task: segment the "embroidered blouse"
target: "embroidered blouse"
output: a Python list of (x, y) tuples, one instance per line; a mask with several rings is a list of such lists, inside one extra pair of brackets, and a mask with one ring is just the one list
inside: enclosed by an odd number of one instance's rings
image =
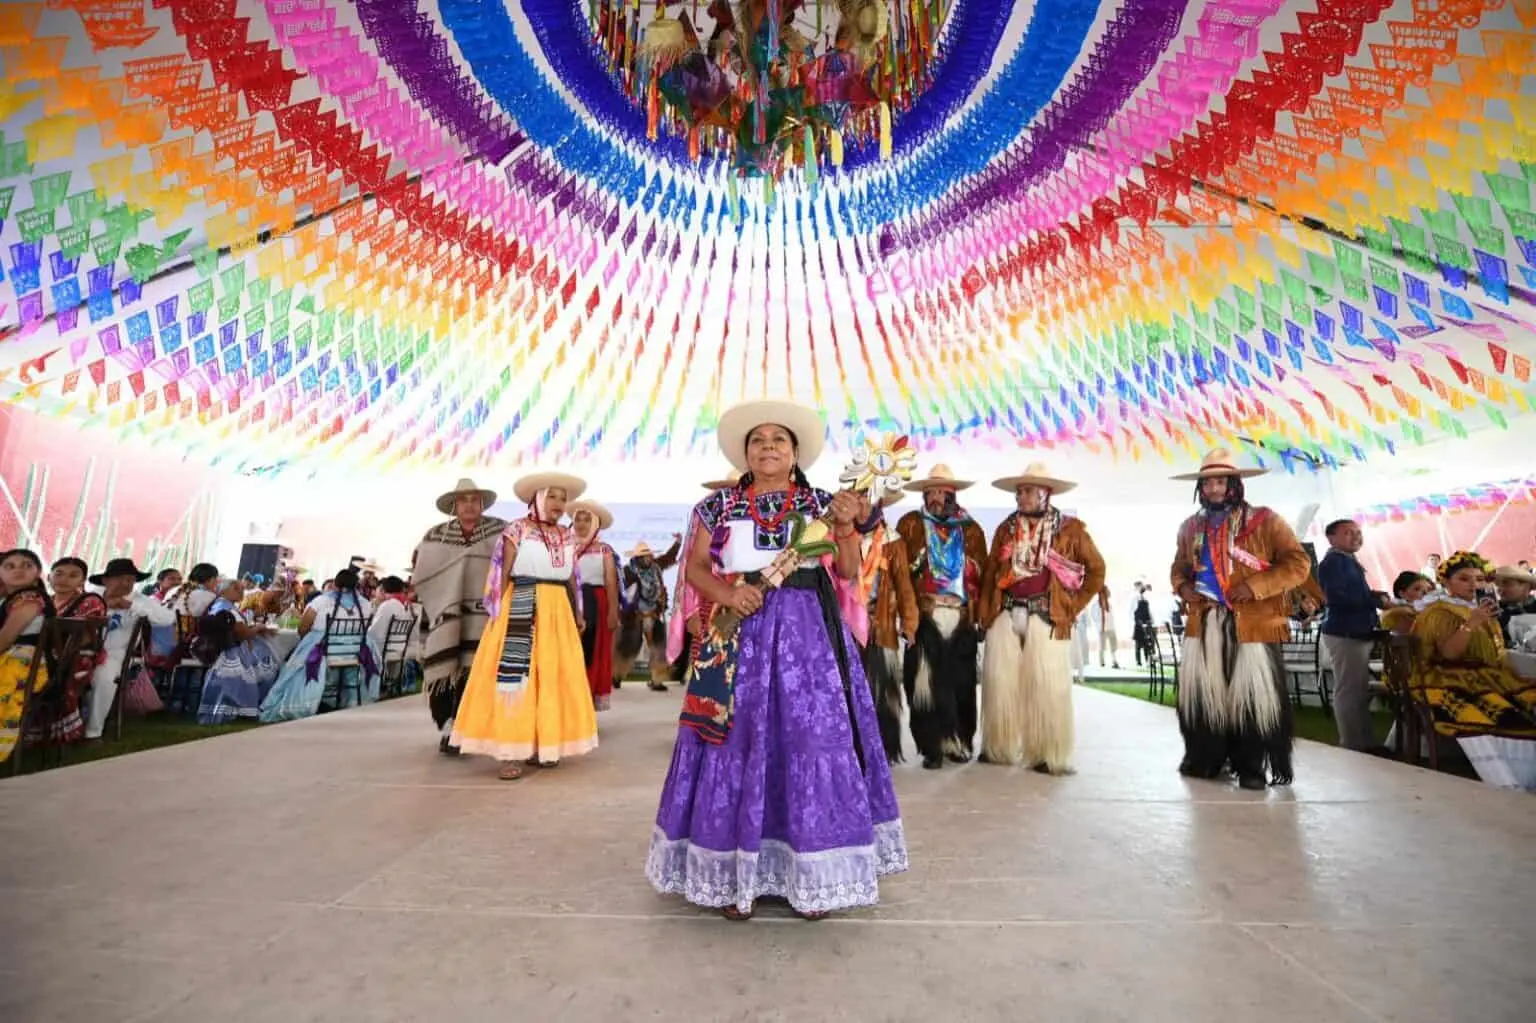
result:
[(712, 536), (712, 555), (717, 571), (727, 574), (761, 571), (769, 567), (789, 542), (789, 514), (797, 513), (808, 520), (820, 517), (831, 503), (832, 495), (821, 489), (796, 487), (792, 490), (751, 496), (743, 487), (717, 491), (695, 507), (695, 518)]
[(510, 524), (503, 536), (517, 547), (511, 574), (515, 577), (531, 577), (541, 581), (564, 582), (572, 578), (576, 568), (576, 539), (572, 530), (565, 526), (535, 523), (526, 517)]
[(600, 539), (594, 539), (580, 547), (577, 553), (577, 572), (585, 585), (603, 586), (606, 579), (606, 566), (611, 562), (617, 565), (617, 557), (612, 547)]

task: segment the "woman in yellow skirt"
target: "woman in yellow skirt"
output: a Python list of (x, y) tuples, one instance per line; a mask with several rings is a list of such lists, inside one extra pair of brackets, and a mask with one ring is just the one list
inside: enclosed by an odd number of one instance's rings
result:
[[(42, 626), (53, 613), (51, 601), (41, 582), (42, 562), (32, 550), (14, 549), (0, 554), (0, 763), (6, 762), (12, 754), (20, 734), (23, 706), (26, 700), (26, 687)], [(32, 690), (34, 694), (42, 691), (49, 681), (46, 666), (40, 666)]]
[(464, 754), (491, 756), (501, 762), (500, 778), (508, 781), (522, 776), (522, 765), (553, 767), (562, 759), (588, 753), (598, 745), (596, 716), (588, 682), (581, 639), (579, 581), (576, 570), (576, 540), (572, 531), (559, 523), (566, 506), (586, 489), (584, 481), (568, 474), (551, 472), (528, 475), (514, 485), (516, 496), (529, 504), (529, 515), (508, 525), (492, 559), (485, 600), (490, 621), (478, 645), (451, 741)]

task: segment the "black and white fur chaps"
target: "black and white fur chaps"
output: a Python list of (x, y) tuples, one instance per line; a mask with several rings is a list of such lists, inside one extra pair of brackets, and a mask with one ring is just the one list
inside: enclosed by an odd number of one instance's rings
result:
[(967, 615), (960, 609), (940, 607), (921, 617), (916, 633), (916, 643), (906, 650), (903, 677), (913, 738), (926, 767), (940, 767), (945, 757), (960, 763), (970, 759), (978, 723), (978, 692), (977, 637)]
[(888, 762), (894, 764), (903, 761), (901, 730), (903, 707), (902, 684), (898, 676), (900, 667), (899, 652), (872, 641), (862, 649), (862, 663), (872, 691), (882, 742)]
[(1266, 778), (1274, 785), (1289, 785), (1292, 780), (1293, 710), (1285, 686), (1285, 675), (1278, 644), (1238, 643), (1234, 617), (1225, 608), (1214, 608), (1205, 613), (1201, 636), (1186, 638), (1178, 694), (1178, 717), (1186, 749), (1180, 772), (1190, 777), (1217, 778), (1228, 764), (1245, 787), (1260, 787)]

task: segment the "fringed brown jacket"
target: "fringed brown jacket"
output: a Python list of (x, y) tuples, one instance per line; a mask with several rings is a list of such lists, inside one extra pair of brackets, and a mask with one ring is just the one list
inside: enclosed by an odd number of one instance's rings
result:
[[(1267, 507), (1244, 506), (1228, 514), (1238, 516), (1226, 533), (1232, 537), (1227, 589), (1246, 581), (1255, 600), (1232, 605), (1238, 643), (1281, 643), (1290, 638), (1288, 593), (1310, 576), (1310, 558), (1287, 523)], [(1201, 548), (1205, 542), (1205, 518), (1201, 513), (1188, 518), (1179, 529), (1176, 556), (1169, 576), (1176, 595), (1184, 585), (1196, 583)], [(1214, 605), (1208, 598), (1199, 597), (1187, 602), (1186, 637), (1202, 636), (1205, 613)]]
[[(1070, 640), (1075, 620), (1102, 589), (1106, 571), (1105, 564), (1093, 540), (1081, 520), (1064, 515), (1051, 544), (1052, 550), (1066, 560), (1083, 567), (1082, 584), (1074, 593), (1053, 575), (1049, 584), (1050, 612), (1054, 639)], [(997, 528), (986, 564), (979, 611), (981, 627), (988, 629), (1004, 607), (1004, 589), (1009, 584), (1008, 571), (1012, 559), (1017, 513), (1013, 513)]]
[(911, 580), (910, 565), (906, 544), (899, 535), (889, 531), (882, 525), (879, 531), (889, 537), (884, 544), (873, 576), (876, 593), (875, 605), (871, 610), (870, 641), (882, 649), (899, 650), (902, 637), (912, 642), (918, 623), (918, 607)]
[[(905, 545), (909, 569), (909, 580), (914, 592), (919, 612), (926, 615), (931, 613), (935, 603), (934, 596), (936, 590), (929, 567), (926, 521), (921, 511), (915, 510), (904, 514), (898, 523), (897, 531)], [(981, 588), (982, 569), (987, 556), (986, 536), (980, 525), (968, 519), (963, 526), (964, 568), (964, 586), (968, 611), (973, 621)]]

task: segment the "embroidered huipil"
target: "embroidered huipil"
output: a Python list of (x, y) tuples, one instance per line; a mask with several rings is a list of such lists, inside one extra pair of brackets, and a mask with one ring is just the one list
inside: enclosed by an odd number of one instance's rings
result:
[(582, 580), (584, 585), (603, 586), (606, 579), (606, 567), (613, 555), (612, 547), (600, 540), (592, 540), (581, 547), (577, 559), (577, 575)]
[[(512, 579), (531, 578), (538, 582), (565, 583), (573, 580), (579, 589), (581, 577), (577, 567), (575, 534), (568, 527), (534, 523), (526, 518), (509, 524), (504, 534), (505, 540), (515, 545), (516, 551), (511, 573)], [(505, 577), (505, 543), (497, 544), (488, 578), (485, 599), (486, 610), (493, 617), (498, 613)]]

